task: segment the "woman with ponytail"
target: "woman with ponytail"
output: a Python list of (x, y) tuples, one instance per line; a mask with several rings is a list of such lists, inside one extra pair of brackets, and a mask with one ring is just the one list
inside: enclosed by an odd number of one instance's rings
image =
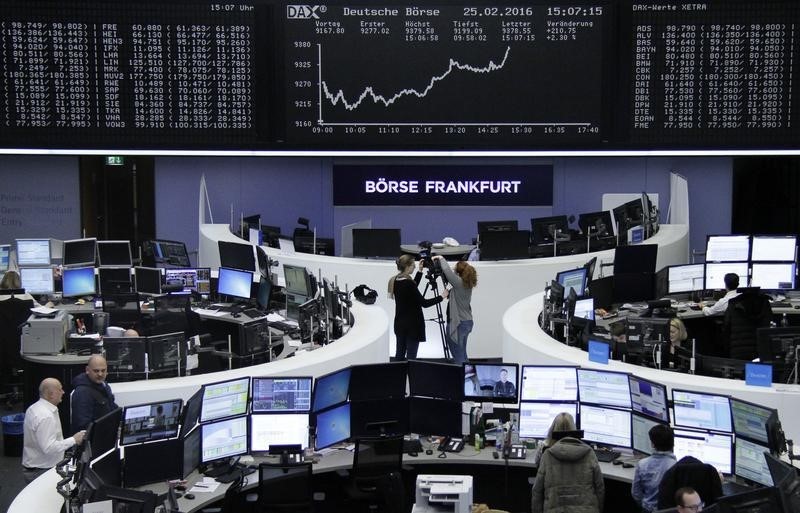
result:
[(395, 309), (394, 330), (397, 342), (395, 355), (396, 359), (414, 359), (417, 355), (419, 343), (425, 340), (425, 324), (422, 309), (437, 304), (443, 300), (440, 296), (427, 299), (423, 297), (418, 288), (422, 275), (423, 260), (419, 261), (419, 267), (413, 279), (411, 275), (415, 266), (415, 261), (413, 256), (405, 254), (396, 259), (396, 265), (399, 272), (389, 280), (388, 287), (389, 297), (395, 300)]

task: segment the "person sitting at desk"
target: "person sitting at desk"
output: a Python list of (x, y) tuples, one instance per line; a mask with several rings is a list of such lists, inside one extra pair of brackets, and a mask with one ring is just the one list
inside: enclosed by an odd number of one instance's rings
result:
[[(41, 306), (34, 297), (27, 293), (17, 294), (10, 294), (9, 290), (22, 289), (21, 278), (17, 271), (7, 270), (0, 282), (0, 301), (9, 299), (12, 297), (22, 300), (31, 300), (33, 306)], [(49, 303), (45, 306), (52, 307), (52, 303)]]
[(662, 348), (662, 368), (681, 368), (681, 362), (679, 355), (688, 358), (691, 356), (690, 350), (682, 346), (688, 337), (688, 334), (685, 325), (681, 319), (674, 317), (669, 322), (670, 337), (669, 344)]
[(702, 511), (705, 505), (697, 491), (690, 487), (682, 487), (677, 490), (675, 494), (676, 510), (677, 508), (678, 513), (697, 513)]
[(720, 314), (724, 314), (727, 309), (729, 300), (739, 295), (737, 291), (739, 284), (739, 276), (735, 273), (727, 273), (724, 277), (724, 281), (727, 293), (714, 304), (710, 306), (705, 306), (703, 302), (701, 305), (703, 314), (707, 316)]
[(659, 485), (665, 472), (676, 463), (676, 458), (673, 452), (674, 448), (674, 433), (670, 427), (662, 424), (657, 424), (650, 429), (648, 433), (651, 444), (654, 450), (653, 454), (639, 461), (636, 468), (631, 490), (632, 499), (639, 505), (643, 512), (648, 513), (657, 509), (658, 501)]
[(512, 397), (516, 395), (515, 385), (507, 380), (508, 372), (505, 368), (501, 369), (499, 377), (500, 377), (499, 381), (496, 381), (494, 386), (493, 393), (494, 396), (503, 397)]

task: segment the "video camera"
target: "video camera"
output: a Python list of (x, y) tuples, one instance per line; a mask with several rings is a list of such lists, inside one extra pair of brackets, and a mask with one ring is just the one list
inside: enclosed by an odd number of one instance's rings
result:
[(428, 270), (427, 277), (429, 280), (438, 276), (443, 276), (443, 272), (440, 265), (439, 261), (434, 261), (432, 258), (432, 242), (428, 241), (422, 241), (418, 243), (419, 249), (419, 257), (423, 262), (423, 266)]

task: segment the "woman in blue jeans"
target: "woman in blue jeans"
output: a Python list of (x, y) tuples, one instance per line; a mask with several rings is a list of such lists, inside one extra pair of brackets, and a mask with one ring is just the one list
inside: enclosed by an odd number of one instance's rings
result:
[(473, 328), (471, 305), (472, 290), (477, 284), (477, 273), (474, 267), (465, 261), (456, 262), (454, 271), (443, 258), (439, 255), (432, 257), (437, 260), (450, 287), (443, 295), (448, 298), (448, 320), (446, 338), (454, 362), (460, 364), (467, 361), (467, 339)]

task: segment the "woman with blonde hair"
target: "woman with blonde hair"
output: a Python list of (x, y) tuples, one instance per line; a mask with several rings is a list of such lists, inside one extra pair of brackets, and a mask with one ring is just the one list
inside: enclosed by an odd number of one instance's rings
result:
[(683, 347), (683, 343), (688, 339), (688, 332), (682, 320), (676, 317), (672, 317), (669, 322), (669, 344), (662, 347), (662, 367), (674, 368), (681, 366), (682, 362), (679, 356), (682, 356), (687, 362), (692, 353), (689, 348)]
[(422, 275), (423, 260), (420, 260), (418, 271), (412, 279), (411, 275), (415, 266), (415, 261), (413, 256), (405, 254), (396, 259), (396, 265), (399, 272), (390, 279), (388, 285), (389, 296), (395, 300), (395, 307), (394, 330), (396, 337), (396, 347), (395, 358), (400, 359), (414, 359), (417, 355), (419, 343), (425, 341), (425, 324), (422, 309), (437, 304), (443, 300), (440, 296), (427, 299), (423, 297), (418, 288)]
[(477, 270), (466, 261), (458, 261), (452, 270), (443, 257), (438, 255), (433, 257), (439, 264), (450, 288), (445, 290), (443, 296), (448, 298), (448, 318), (446, 334), (447, 341), (454, 363), (461, 364), (467, 360), (467, 339), (473, 328), (473, 321), (471, 309), (472, 290), (477, 284)]

